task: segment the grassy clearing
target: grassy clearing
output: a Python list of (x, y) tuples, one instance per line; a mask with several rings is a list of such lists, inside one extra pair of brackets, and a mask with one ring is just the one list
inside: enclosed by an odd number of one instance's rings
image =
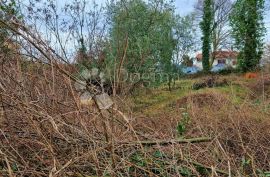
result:
[(153, 90), (152, 89), (150, 93), (147, 93), (139, 92), (134, 99), (134, 106), (135, 104), (134, 111), (136, 112), (138, 111), (148, 116), (152, 116), (161, 112), (159, 111), (164, 111), (169, 104), (174, 102), (188, 93), (190, 90), (194, 81), (190, 80), (186, 80), (184, 81), (177, 81), (175, 87), (177, 88), (170, 92), (164, 86)]
[(217, 93), (224, 94), (230, 97), (231, 101), (236, 104), (242, 104), (247, 97), (249, 93), (249, 89), (245, 85), (250, 82), (254, 82), (254, 80), (247, 80), (243, 78), (239, 83), (239, 78), (233, 75), (225, 78), (230, 80), (230, 84), (227, 86), (210, 88), (206, 88), (198, 90), (193, 90), (192, 87), (193, 84), (200, 79), (187, 79), (176, 82), (175, 87), (170, 93), (166, 85), (151, 90), (147, 92), (138, 91), (133, 99), (134, 103), (134, 111), (142, 113), (148, 116), (152, 116), (157, 115), (167, 110), (171, 111), (170, 105), (175, 103), (178, 100), (186, 96), (194, 94), (199, 94), (215, 92)]

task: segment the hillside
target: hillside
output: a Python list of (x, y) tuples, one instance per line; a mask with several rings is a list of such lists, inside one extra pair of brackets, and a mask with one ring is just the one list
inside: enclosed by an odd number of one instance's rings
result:
[[(166, 85), (154, 88), (137, 88), (131, 95), (112, 97), (115, 104), (108, 112), (98, 109), (92, 101), (86, 105), (81, 103), (77, 91), (73, 88), (74, 82), (62, 70), (72, 73), (76, 72), (75, 68), (58, 65), (61, 69), (56, 70), (43, 64), (30, 64), (18, 63), (2, 68), (1, 76), (2, 85), (1, 96), (2, 109), (1, 118), (1, 156), (0, 170), (3, 175), (15, 175), (26, 174), (30, 176), (46, 176), (50, 174), (57, 176), (118, 176), (128, 174), (132, 176), (240, 176), (267, 176), (269, 168), (270, 124), (269, 89), (270, 79), (260, 74), (257, 79), (245, 79), (242, 75), (214, 76), (206, 76), (192, 79), (184, 78), (176, 82), (171, 92)], [(193, 87), (211, 81), (211, 87)]]
[(268, 22), (270, 15), (270, 0), (99, 0), (0, 0), (0, 177), (177, 177), (270, 177), (270, 45), (267, 37), (270, 33)]

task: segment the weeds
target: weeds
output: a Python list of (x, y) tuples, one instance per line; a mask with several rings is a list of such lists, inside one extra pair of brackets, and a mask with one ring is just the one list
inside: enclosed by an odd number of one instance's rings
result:
[[(135, 96), (140, 105), (137, 112), (132, 112), (128, 105), (133, 105), (127, 100), (113, 98), (118, 107), (110, 110), (107, 117), (103, 119), (95, 105), (81, 105), (78, 94), (73, 87), (74, 83), (67, 75), (58, 70), (51, 67), (40, 65), (35, 69), (35, 62), (29, 67), (24, 66), (22, 71), (19, 65), (11, 65), (17, 61), (11, 59), (1, 67), (1, 73), (0, 81), (3, 88), (0, 93), (1, 118), (0, 135), (0, 175), (6, 176), (96, 176), (225, 176), (229, 173), (236, 176), (240, 174), (254, 176), (269, 176), (269, 145), (270, 133), (269, 110), (258, 109), (264, 105), (261, 101), (254, 105), (248, 96), (249, 92), (240, 93), (241, 88), (232, 95), (228, 86), (217, 88), (209, 88), (198, 91), (185, 90), (180, 89), (169, 92), (163, 88), (152, 90), (152, 94)], [(76, 68), (68, 65), (62, 68), (69, 73), (76, 73)], [(212, 137), (201, 141), (190, 141), (199, 137)], [(231, 98), (241, 96), (238, 103), (233, 102)], [(126, 110), (122, 115), (115, 110)], [(192, 85), (193, 81), (183, 81)], [(191, 140), (184, 141), (183, 136)], [(145, 116), (147, 111), (152, 116)], [(147, 144), (150, 140), (151, 145)], [(177, 141), (180, 135), (181, 139)]]
[(181, 119), (179, 123), (178, 121), (177, 130), (178, 134), (181, 136), (185, 135), (184, 134), (187, 130), (187, 125), (189, 124), (190, 120), (189, 114), (187, 112), (183, 112), (182, 115), (182, 119)]

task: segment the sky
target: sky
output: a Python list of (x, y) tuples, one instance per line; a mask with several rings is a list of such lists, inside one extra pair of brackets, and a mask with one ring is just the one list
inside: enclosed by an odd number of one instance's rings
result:
[[(176, 12), (177, 13), (181, 15), (186, 15), (190, 13), (194, 10), (194, 6), (197, 0), (175, 0)], [(270, 2), (268, 2), (270, 0), (265, 0), (269, 3), (267, 5), (268, 11), (265, 12), (265, 23), (267, 31), (266, 40), (267, 43), (270, 43)], [(104, 5), (107, 0), (95, 0), (97, 4), (102, 5)], [(67, 0), (56, 0), (59, 5), (62, 4), (64, 4), (69, 1)], [(21, 2), (26, 2), (29, 0), (21, 0)], [(90, 1), (92, 0), (88, 0)]]
[(176, 0), (175, 4), (177, 9), (176, 8), (177, 13), (181, 14), (179, 15), (184, 15), (188, 14), (194, 10), (194, 4), (195, 4), (197, 0)]

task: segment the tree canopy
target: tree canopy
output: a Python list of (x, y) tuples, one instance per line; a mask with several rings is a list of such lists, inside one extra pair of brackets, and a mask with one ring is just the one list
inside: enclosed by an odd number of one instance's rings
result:
[(176, 42), (173, 30), (175, 26), (174, 7), (170, 4), (163, 1), (150, 1), (147, 3), (141, 0), (132, 0), (128, 1), (120, 1), (114, 4), (111, 4), (110, 13), (111, 17), (110, 44), (108, 51), (109, 55), (108, 60), (112, 65), (116, 64), (119, 69), (125, 69), (131, 73), (138, 73), (143, 74), (150, 71), (159, 72), (164, 71), (168, 73), (172, 72), (172, 65), (173, 53), (176, 47)]
[(265, 35), (264, 18), (264, 8), (265, 0), (237, 0), (235, 3), (232, 14), (230, 18), (230, 22), (232, 29), (232, 33), (235, 40), (235, 44), (236, 48), (240, 51), (238, 58), (238, 63), (239, 67), (243, 72), (255, 70), (259, 65), (263, 52), (263, 39)]

